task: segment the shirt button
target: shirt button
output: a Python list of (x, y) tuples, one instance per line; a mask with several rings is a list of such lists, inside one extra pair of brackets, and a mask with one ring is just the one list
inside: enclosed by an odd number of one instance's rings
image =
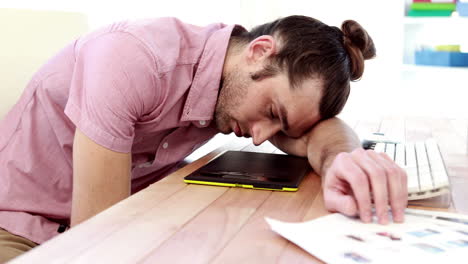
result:
[(166, 141), (165, 144), (164, 142), (162, 147), (165, 149), (167, 149), (169, 145)]
[(205, 120), (201, 120), (200, 122), (199, 120), (199, 124), (203, 126), (207, 123), (206, 122)]
[(140, 168), (144, 168), (151, 167), (152, 163), (150, 162), (146, 162), (141, 164), (137, 167)]

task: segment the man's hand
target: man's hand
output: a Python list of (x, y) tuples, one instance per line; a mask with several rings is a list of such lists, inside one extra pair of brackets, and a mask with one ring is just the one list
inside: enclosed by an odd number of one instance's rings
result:
[(325, 205), (328, 210), (351, 216), (359, 216), (365, 222), (370, 222), (372, 214), (372, 200), (374, 203), (379, 222), (383, 224), (388, 223), (388, 206), (391, 206), (394, 222), (400, 222), (404, 221), (404, 210), (407, 204), (407, 177), (405, 172), (399, 167), (385, 154), (362, 149), (358, 138), (351, 128), (338, 118), (333, 118), (319, 122), (308, 133), (297, 139), (289, 138), (280, 133), (274, 136), (270, 141), (284, 151), (290, 154), (307, 157), (312, 167), (322, 178)]
[(390, 204), (392, 211), (394, 222), (403, 222), (404, 218), (404, 210), (407, 204), (407, 177), (405, 172), (398, 166), (384, 153), (378, 153), (372, 150), (366, 150), (359, 148), (349, 153), (343, 152), (338, 154), (327, 171), (323, 183), (324, 200), (326, 207), (329, 211), (337, 211), (349, 216), (359, 215), (362, 221), (366, 222), (370, 222), (372, 218), (372, 200), (374, 201), (376, 213), (379, 223), (384, 224), (388, 224), (388, 205)]

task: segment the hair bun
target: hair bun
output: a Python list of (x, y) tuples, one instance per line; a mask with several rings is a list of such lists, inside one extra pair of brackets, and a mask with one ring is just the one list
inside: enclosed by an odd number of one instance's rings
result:
[(353, 20), (347, 20), (342, 23), (341, 27), (344, 37), (343, 44), (348, 53), (350, 57), (351, 63), (351, 80), (355, 81), (361, 78), (364, 70), (364, 60), (370, 59), (376, 56), (376, 52), (375, 47), (372, 39), (367, 32), (360, 24)]

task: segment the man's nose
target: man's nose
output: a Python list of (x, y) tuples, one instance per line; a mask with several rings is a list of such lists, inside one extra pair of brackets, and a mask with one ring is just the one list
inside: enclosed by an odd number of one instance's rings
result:
[(262, 123), (259, 122), (254, 124), (253, 125), (251, 129), (252, 133), (252, 138), (254, 145), (258, 146), (276, 134), (280, 129), (280, 127), (276, 127), (273, 125), (269, 125)]

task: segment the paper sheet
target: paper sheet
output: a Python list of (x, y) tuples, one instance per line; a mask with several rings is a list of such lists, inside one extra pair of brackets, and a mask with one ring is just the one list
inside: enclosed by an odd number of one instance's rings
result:
[(340, 214), (332, 214), (311, 221), (299, 223), (288, 223), (268, 218), (265, 218), (272, 230), (294, 243), (321, 260), (328, 263), (352, 264), (363, 263), (468, 263), (468, 216), (456, 214), (442, 213), (420, 210), (407, 209), (404, 224), (379, 225), (374, 217), (374, 223), (366, 224), (357, 219), (344, 216)]

